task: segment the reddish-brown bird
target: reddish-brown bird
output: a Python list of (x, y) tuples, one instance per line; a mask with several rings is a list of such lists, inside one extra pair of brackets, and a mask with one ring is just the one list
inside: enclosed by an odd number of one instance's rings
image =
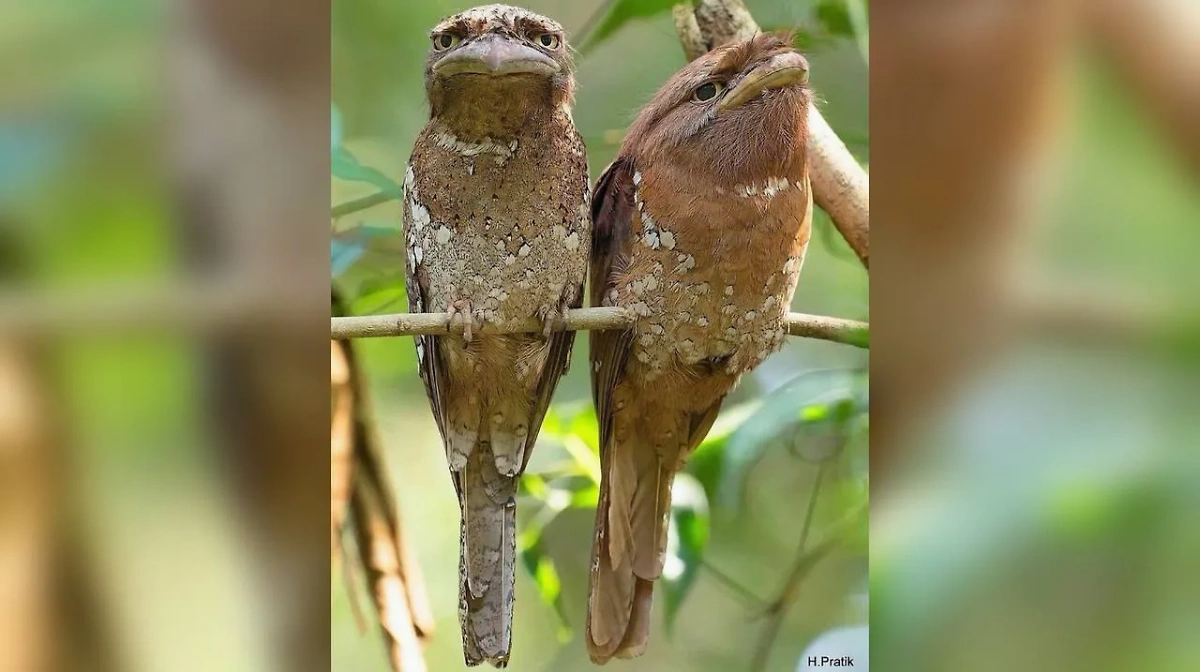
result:
[(597, 184), (593, 198), (592, 306), (624, 306), (639, 315), (636, 325), (625, 331), (593, 332), (591, 343), (593, 395), (599, 419), (603, 477), (596, 519), (587, 616), (587, 646), (593, 662), (640, 655), (648, 642), (653, 582), (662, 574), (673, 477), (712, 426), (721, 404), (740, 378), (781, 346), (786, 333), (785, 320), (810, 235), (812, 205), (806, 160), (807, 62), (778, 36), (760, 35), (751, 40), (725, 45), (695, 60), (672, 77), (638, 115), (618, 155)]
[[(515, 502), (518, 480), (530, 457), (551, 396), (568, 363), (573, 333), (552, 329), (566, 309), (581, 305), (590, 233), (587, 165), (583, 143), (570, 116), (574, 90), (572, 57), (559, 24), (544, 16), (506, 5), (485, 5), (448, 18), (435, 27), (425, 76), (431, 117), (416, 143), (406, 176), (405, 208), (410, 311), (419, 312), (448, 311), (465, 319), (464, 335), (417, 337), (419, 367), (442, 437), (461, 512), (460, 620), (466, 664), (506, 667), (510, 655), (516, 554)], [(476, 333), (480, 327), (536, 317), (544, 324), (543, 334)]]

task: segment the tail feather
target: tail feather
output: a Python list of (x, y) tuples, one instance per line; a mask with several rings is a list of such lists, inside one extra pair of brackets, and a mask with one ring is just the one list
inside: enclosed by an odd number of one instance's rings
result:
[(458, 473), (462, 520), (460, 530), (460, 619), (466, 664), (473, 667), (485, 661), (495, 667), (506, 667), (511, 649), (511, 633), (515, 576), (516, 511), (515, 502), (517, 479), (499, 474), (489, 444), (479, 443), (472, 452), (462, 471)]
[(599, 665), (614, 657), (633, 658), (644, 652), (649, 636), (654, 582), (662, 573), (667, 538), (674, 459), (666, 460), (654, 447), (617, 437), (608, 451), (597, 514), (589, 595), (587, 627), (589, 657)]

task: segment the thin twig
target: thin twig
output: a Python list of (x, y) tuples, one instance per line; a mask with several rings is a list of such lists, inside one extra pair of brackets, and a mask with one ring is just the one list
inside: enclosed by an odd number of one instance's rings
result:
[[(430, 335), (440, 335), (461, 332), (461, 324), (449, 325), (449, 313), (403, 313), (399, 314), (331, 318), (331, 337), (335, 339)], [(790, 313), (787, 317), (788, 334), (842, 343), (867, 348), (869, 324), (859, 321), (797, 313)], [(606, 330), (627, 328), (636, 322), (636, 314), (626, 309), (614, 307), (571, 309), (565, 317), (565, 329), (571, 331)], [(501, 324), (485, 323), (482, 333), (526, 333), (542, 331), (541, 323), (533, 318), (516, 320)]]
[(382, 191), (367, 196), (342, 203), (331, 208), (331, 218), (335, 219), (379, 205), (390, 201), (399, 199), (399, 195)]
[(827, 467), (823, 462), (818, 467), (804, 521), (795, 560), (783, 587), (778, 596), (767, 609), (764, 615), (768, 618), (768, 623), (758, 643), (750, 670), (756, 672), (766, 669), (772, 647), (789, 608), (793, 602), (794, 594), (801, 580), (817, 562), (822, 557), (832, 548), (833, 537), (827, 539), (815, 549), (806, 550), (821, 484)]
[(721, 584), (735, 593), (752, 605), (763, 605), (764, 601), (747, 588), (724, 572), (713, 565), (707, 560), (703, 560), (700, 565), (704, 569)]
[[(807, 121), (810, 177), (815, 203), (829, 214), (831, 219), (865, 267), (869, 267), (869, 177), (819, 112), (815, 105), (810, 105)], [(742, 0), (699, 0), (694, 7), (688, 2), (675, 5), (673, 13), (678, 34), (687, 58), (693, 60), (709, 50), (732, 40), (745, 40), (751, 38), (761, 30)]]

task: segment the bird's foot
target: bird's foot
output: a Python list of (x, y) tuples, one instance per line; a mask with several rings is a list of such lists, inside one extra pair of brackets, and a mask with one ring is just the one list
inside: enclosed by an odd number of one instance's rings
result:
[(452, 328), (454, 326), (456, 317), (460, 318), (463, 326), (463, 337), (465, 341), (469, 343), (473, 338), (476, 327), (482, 328), (482, 321), (477, 319), (473, 311), (473, 307), (471, 301), (466, 299), (460, 299), (449, 302), (446, 311), (449, 315), (448, 326)]
[(543, 329), (542, 333), (544, 338), (548, 339), (550, 335), (553, 331), (563, 331), (567, 329), (566, 316), (567, 312), (570, 308), (571, 300), (564, 296), (559, 306), (544, 306), (538, 310), (537, 316), (542, 325)]

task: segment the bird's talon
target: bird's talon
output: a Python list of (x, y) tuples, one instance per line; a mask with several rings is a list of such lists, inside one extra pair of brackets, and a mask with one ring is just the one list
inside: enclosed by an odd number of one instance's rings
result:
[(566, 329), (566, 324), (565, 309), (547, 308), (549, 307), (538, 310), (538, 318), (543, 327), (542, 332), (543, 338), (548, 339), (554, 331), (562, 331)]
[(455, 323), (455, 318), (460, 317), (462, 322), (463, 328), (462, 334), (465, 341), (469, 342), (473, 339), (475, 322), (472, 305), (470, 301), (464, 299), (451, 302), (447, 309), (449, 315), (448, 326), (452, 329)]

